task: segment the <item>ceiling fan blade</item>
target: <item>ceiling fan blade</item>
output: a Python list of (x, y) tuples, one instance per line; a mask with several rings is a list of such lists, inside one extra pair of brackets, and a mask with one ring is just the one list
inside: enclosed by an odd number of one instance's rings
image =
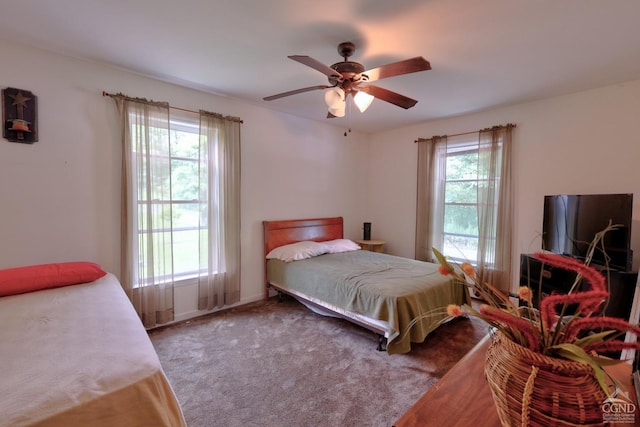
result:
[(358, 86), (356, 90), (365, 92), (373, 96), (378, 99), (385, 101), (405, 109), (408, 109), (414, 106), (418, 101), (397, 93), (377, 86), (369, 85), (362, 85)]
[(417, 57), (409, 59), (385, 65), (365, 71), (363, 74), (368, 75), (368, 81), (374, 81), (390, 77), (422, 71), (426, 71), (431, 69), (430, 63), (422, 57)]
[(312, 68), (324, 74), (329, 77), (334, 77), (339, 80), (342, 80), (342, 75), (332, 68), (313, 58), (308, 56), (300, 55), (292, 55), (287, 57)]
[(270, 101), (288, 96), (306, 92), (314, 90), (325, 89), (332, 87), (327, 85), (316, 85), (318, 86), (313, 86), (294, 90), (262, 98), (266, 101)]

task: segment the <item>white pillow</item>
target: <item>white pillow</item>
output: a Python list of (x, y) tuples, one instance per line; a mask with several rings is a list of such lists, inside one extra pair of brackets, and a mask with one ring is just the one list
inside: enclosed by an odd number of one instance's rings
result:
[(302, 241), (300, 242), (285, 245), (275, 248), (268, 253), (266, 257), (268, 259), (278, 259), (287, 262), (306, 259), (309, 258), (327, 253), (328, 248), (325, 244), (312, 241)]
[(337, 239), (323, 242), (327, 247), (328, 253), (338, 253), (352, 251), (362, 249), (359, 245), (352, 241), (348, 239)]

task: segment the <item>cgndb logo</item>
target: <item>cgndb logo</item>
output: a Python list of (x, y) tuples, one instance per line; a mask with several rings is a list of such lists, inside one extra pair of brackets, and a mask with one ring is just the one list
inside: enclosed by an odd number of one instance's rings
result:
[[(603, 422), (616, 423), (635, 423), (635, 417), (636, 405), (626, 395), (624, 399), (615, 397), (608, 398), (601, 404), (601, 408), (603, 417)], [(620, 393), (624, 395), (626, 393)]]

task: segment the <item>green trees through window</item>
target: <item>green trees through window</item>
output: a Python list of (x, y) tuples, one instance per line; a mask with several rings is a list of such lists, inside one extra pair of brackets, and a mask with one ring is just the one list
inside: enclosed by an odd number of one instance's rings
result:
[(443, 253), (454, 259), (464, 261), (473, 261), (477, 259), (478, 239), (478, 192), (483, 185), (483, 180), (479, 177), (478, 162), (479, 151), (477, 144), (473, 146), (457, 146), (452, 144), (446, 153), (444, 208), (443, 239)]

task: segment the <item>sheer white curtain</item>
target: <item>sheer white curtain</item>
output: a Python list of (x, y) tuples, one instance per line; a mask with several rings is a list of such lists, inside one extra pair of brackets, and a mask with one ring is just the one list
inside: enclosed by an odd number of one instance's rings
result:
[(200, 240), (200, 270), (198, 302), (198, 308), (208, 310), (237, 302), (240, 297), (240, 119), (225, 117), (218, 114), (200, 111), (200, 217), (201, 227)]
[(513, 125), (493, 127), (479, 131), (478, 177), (487, 184), (478, 188), (478, 226), (479, 232), (478, 255), (478, 272), (482, 280), (493, 284), (506, 292), (510, 291), (512, 247), (514, 202), (511, 172), (512, 133)]
[(146, 328), (173, 320), (173, 270), (171, 196), (171, 174), (169, 128), (169, 104), (153, 102), (142, 99), (115, 95), (114, 99), (120, 116), (122, 135), (122, 193), (121, 238), (121, 282)]
[(444, 186), (445, 182), (443, 178), (446, 174), (446, 160), (447, 136), (435, 136), (431, 138), (418, 140), (418, 170), (417, 193), (416, 235), (415, 244), (415, 259), (432, 262), (434, 260), (433, 247), (435, 237), (442, 234), (444, 226)]

